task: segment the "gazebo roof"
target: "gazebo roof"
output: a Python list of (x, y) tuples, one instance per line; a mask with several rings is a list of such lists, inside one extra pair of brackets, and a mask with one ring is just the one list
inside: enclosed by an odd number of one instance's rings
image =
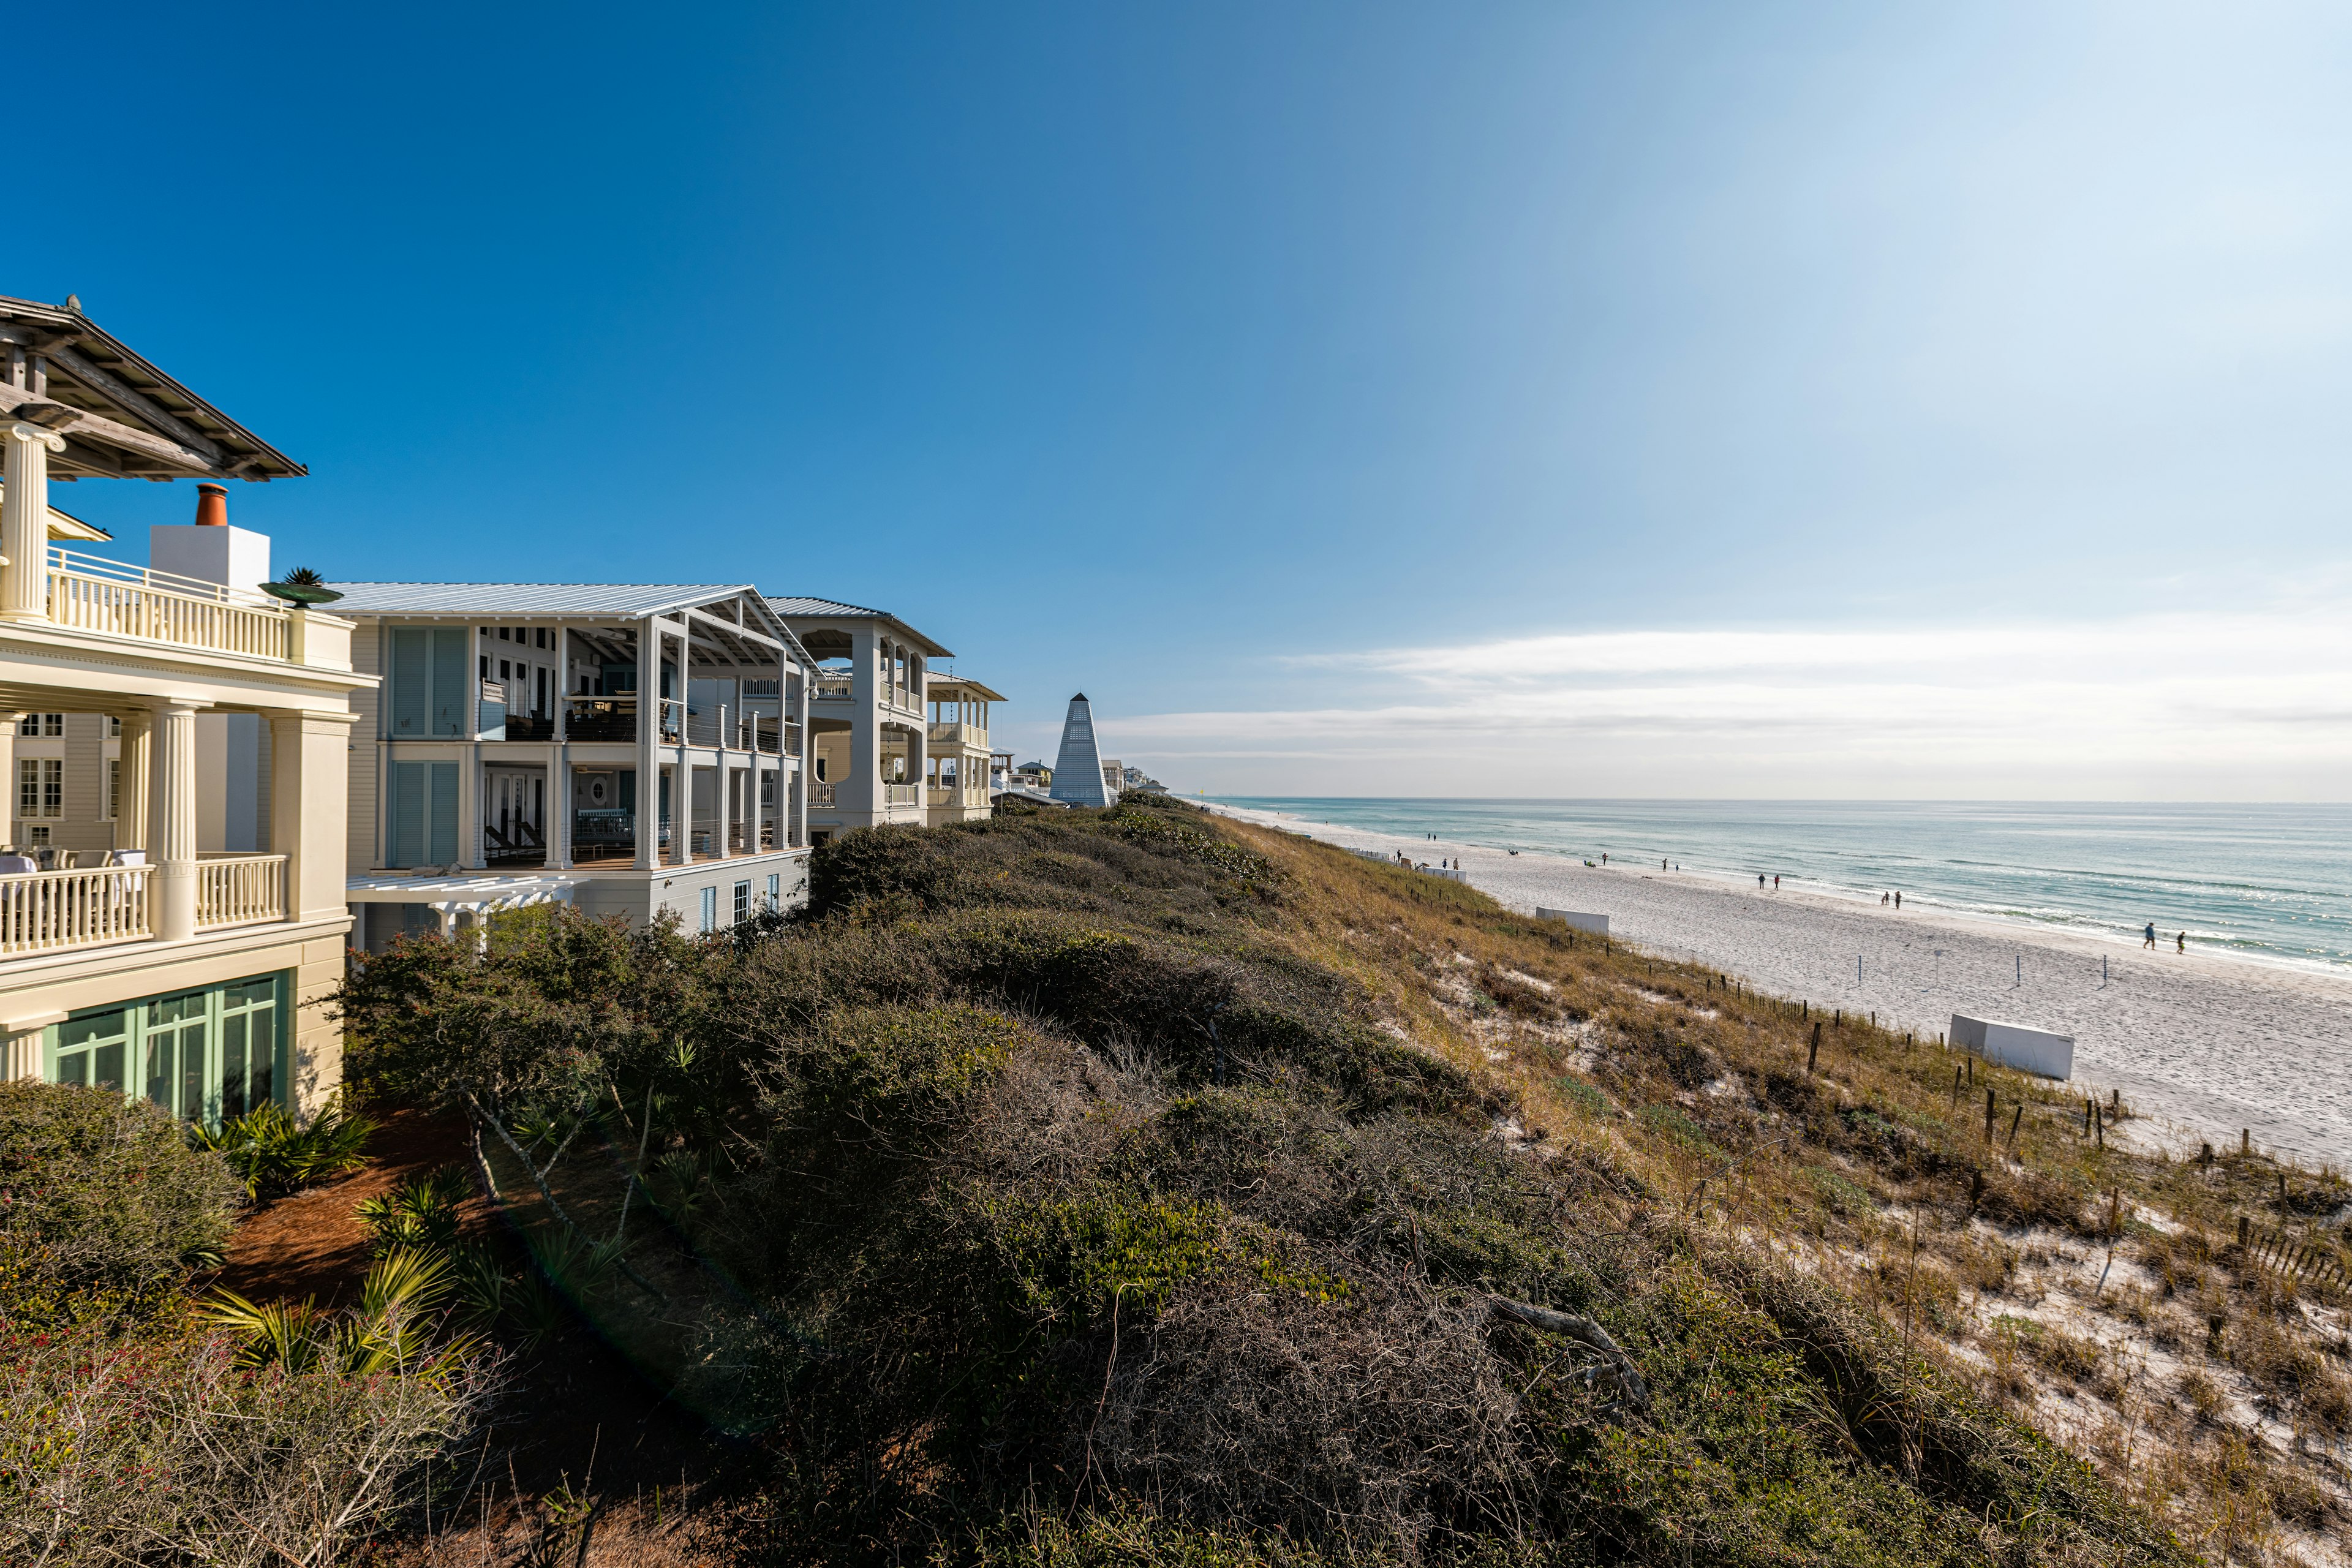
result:
[[(0, 414), (50, 426), (66, 438), (66, 449), (49, 459), (49, 478), (236, 479), (262, 480), (303, 475), (308, 471), (86, 318), (73, 299), (62, 307), (0, 296)], [(46, 371), (46, 390), (37, 390), (31, 372), (36, 362)], [(21, 384), (14, 372), (20, 354), (26, 368)]]

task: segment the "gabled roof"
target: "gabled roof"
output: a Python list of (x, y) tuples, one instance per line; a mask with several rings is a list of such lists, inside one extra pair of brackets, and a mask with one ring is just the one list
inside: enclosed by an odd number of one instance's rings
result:
[(775, 613), (788, 620), (803, 619), (820, 620), (870, 619), (885, 622), (931, 658), (953, 658), (951, 651), (938, 644), (890, 612), (814, 597), (771, 595), (767, 601)]
[(338, 583), (328, 585), (345, 596), (332, 606), (337, 615), (467, 616), (495, 621), (562, 616), (602, 615), (633, 618), (659, 615), (742, 594), (757, 602), (761, 597), (755, 588), (729, 584), (500, 584), (480, 583)]
[(192, 392), (84, 316), (71, 298), (65, 308), (0, 296), (0, 357), (12, 349), (40, 359), (47, 371), (46, 395), (0, 380), (0, 412), (47, 425), (66, 437), (67, 448), (49, 459), (49, 476), (63, 480), (89, 477), (237, 479), (265, 480), (302, 475), (308, 471)]

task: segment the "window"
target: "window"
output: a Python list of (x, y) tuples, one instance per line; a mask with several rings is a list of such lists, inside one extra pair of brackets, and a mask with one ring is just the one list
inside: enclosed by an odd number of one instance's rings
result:
[(551, 646), (548, 627), (534, 628), (534, 646), (544, 650)]
[(391, 735), (399, 739), (459, 738), (465, 735), (469, 696), (464, 670), (464, 632), (458, 628), (394, 627), (391, 632)]
[(700, 931), (705, 933), (713, 932), (717, 927), (718, 889), (714, 886), (700, 889)]
[(781, 908), (781, 878), (779, 874), (770, 874), (767, 879), (767, 907), (772, 912)]
[(20, 738), (58, 738), (62, 736), (63, 714), (59, 713), (26, 714), (18, 723), (17, 732)]
[(497, 632), (499, 640), (510, 640), (510, 635), (509, 628), (501, 626)]
[(214, 1126), (277, 1100), (285, 1009), (283, 974), (268, 974), (193, 991), (89, 1011), (47, 1030), (51, 1080), (140, 1095), (181, 1119)]
[(119, 820), (121, 809), (121, 763), (120, 759), (108, 759), (107, 763), (107, 796), (105, 816), (108, 820)]
[(394, 763), (390, 771), (391, 788), (386, 815), (385, 865), (396, 868), (446, 865), (457, 859), (458, 763)]
[(747, 879), (734, 883), (733, 895), (733, 918), (736, 922), (740, 922), (748, 919), (751, 912), (751, 898), (752, 883)]
[(502, 680), (511, 678), (512, 671), (511, 661), (501, 658), (499, 662), (499, 676)]
[(54, 818), (62, 816), (62, 761), (58, 759), (39, 759), (25, 758), (18, 762), (18, 817), (24, 819)]
[(490, 673), (490, 660), (489, 656), (485, 655), (480, 657), (480, 679), (488, 679)]
[(120, 715), (107, 715), (107, 738), (112, 740), (120, 740), (121, 736), (121, 721)]

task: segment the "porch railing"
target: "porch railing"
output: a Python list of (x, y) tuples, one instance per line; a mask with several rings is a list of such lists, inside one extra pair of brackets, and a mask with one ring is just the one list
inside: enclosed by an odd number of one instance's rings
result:
[(0, 955), (24, 955), (152, 938), (149, 867), (122, 867), (43, 872), (0, 877)]
[(853, 696), (854, 677), (847, 674), (831, 675), (819, 673), (811, 679), (810, 693), (813, 700), (847, 700)]
[(48, 563), (48, 619), (58, 625), (196, 648), (284, 660), (291, 657), (289, 614), (257, 595), (51, 547)]
[(919, 792), (922, 786), (911, 784), (887, 783), (882, 785), (886, 805), (911, 805), (919, 804), (920, 798)]
[(567, 701), (565, 731), (568, 741), (585, 742), (635, 742), (637, 739), (637, 698), (633, 695), (570, 698)]
[(830, 807), (837, 805), (837, 784), (831, 782), (811, 780), (808, 784), (808, 803), (812, 807), (822, 806)]
[(931, 742), (944, 744), (959, 744), (977, 751), (987, 751), (989, 744), (989, 731), (983, 727), (951, 720), (931, 721), (928, 727), (928, 737)]
[(200, 860), (196, 927), (204, 930), (285, 919), (285, 871), (288, 857), (281, 855), (243, 855)]

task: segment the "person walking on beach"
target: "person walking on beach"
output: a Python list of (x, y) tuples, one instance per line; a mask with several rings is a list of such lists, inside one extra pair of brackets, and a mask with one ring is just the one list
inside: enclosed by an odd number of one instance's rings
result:
[(1894, 894), (1894, 906), (1899, 912), (1902, 903), (1902, 895), (1898, 889)]
[(1777, 874), (1773, 876), (1771, 885), (1774, 891), (1780, 890), (1780, 879)]
[(2177, 952), (2185, 955), (2185, 930), (2177, 934)]
[(1764, 874), (1759, 874), (1758, 879), (1759, 883), (1759, 890), (1764, 889), (1766, 883), (1766, 879)]
[(2156, 947), (2156, 932), (2152, 921), (2146, 927), (2144, 934), (2144, 949), (2152, 950)]

